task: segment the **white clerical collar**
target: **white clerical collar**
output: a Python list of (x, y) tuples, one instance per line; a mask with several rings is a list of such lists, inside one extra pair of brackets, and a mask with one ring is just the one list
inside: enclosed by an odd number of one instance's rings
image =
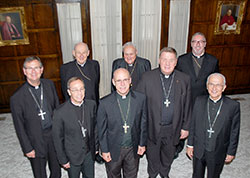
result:
[(78, 63), (78, 61), (76, 61), (78, 65), (80, 65), (82, 67), (85, 65), (86, 61), (82, 64)]
[(74, 106), (81, 107), (81, 106), (84, 102), (84, 99), (80, 104), (74, 103), (71, 99), (71, 102)]
[(202, 54), (198, 56), (193, 53), (192, 52), (193, 56), (194, 56), (199, 59), (200, 58), (204, 55), (205, 52), (202, 53)]
[(119, 96), (120, 97), (122, 98), (120, 99), (126, 99), (130, 92), (129, 91), (127, 95), (120, 95), (117, 91), (117, 93)]
[(168, 79), (170, 75), (164, 75), (165, 78)]
[(214, 102), (215, 103), (216, 103), (220, 100), (222, 96), (221, 95), (218, 99), (214, 100), (209, 96), (210, 100)]
[(36, 89), (36, 90), (40, 88), (41, 82), (38, 83), (40, 84), (33, 86), (35, 85), (33, 85), (27, 81), (28, 85), (33, 88)]
[(129, 67), (132, 67), (133, 66), (133, 62), (132, 64), (128, 64)]

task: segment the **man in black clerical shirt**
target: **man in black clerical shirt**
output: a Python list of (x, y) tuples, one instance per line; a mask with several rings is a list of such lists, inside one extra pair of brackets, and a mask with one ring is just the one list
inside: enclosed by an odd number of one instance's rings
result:
[[(151, 70), (151, 66), (150, 61), (144, 58), (137, 56), (137, 50), (135, 46), (132, 42), (128, 42), (123, 45), (123, 58), (120, 58), (113, 61), (112, 68), (112, 77), (114, 71), (119, 68), (124, 68), (128, 70), (132, 79), (132, 83), (131, 83), (133, 91), (135, 89), (137, 85), (140, 80), (143, 73), (147, 71)], [(111, 88), (113, 92), (115, 89), (115, 87), (111, 81)]]
[(10, 103), (11, 111), (15, 128), (22, 150), (24, 154), (30, 161), (32, 167), (33, 173), (35, 178), (47, 178), (46, 169), (46, 164), (48, 161), (50, 172), (50, 178), (61, 178), (61, 169), (57, 159), (53, 142), (52, 137), (52, 119), (53, 111), (59, 104), (59, 102), (55, 87), (52, 81), (47, 79), (42, 79), (40, 78), (43, 72), (43, 66), (39, 57), (35, 56), (31, 56), (26, 58), (23, 65), (23, 71), (25, 76), (27, 80), (13, 95), (10, 99)]
[(98, 61), (89, 59), (88, 57), (90, 52), (87, 44), (82, 42), (76, 44), (72, 53), (75, 59), (75, 60), (64, 64), (61, 66), (60, 71), (61, 82), (62, 90), (64, 97), (66, 100), (70, 98), (69, 97), (67, 90), (67, 81), (72, 77), (77, 77), (81, 78), (84, 82), (85, 86), (85, 98), (88, 99), (95, 100), (98, 104), (99, 100), (99, 91), (100, 73), (100, 69)]
[(98, 136), (100, 144), (100, 148), (104, 159), (106, 161), (105, 165), (108, 178), (136, 178), (137, 176), (139, 164), (139, 156), (143, 155), (146, 149), (147, 131), (147, 122), (146, 99), (145, 95), (134, 91), (130, 89), (131, 79), (129, 72), (123, 68), (115, 70), (114, 72), (112, 81), (117, 90), (101, 99), (98, 109), (97, 116)]
[(71, 99), (59, 106), (54, 115), (53, 132), (53, 137), (55, 145), (57, 156), (60, 163), (68, 172), (69, 178), (79, 178), (81, 172), (84, 178), (94, 178), (94, 165), (95, 155), (98, 149), (96, 127), (96, 102), (92, 100), (85, 99), (85, 90), (84, 83), (82, 79), (77, 77), (72, 77), (67, 83), (68, 89), (68, 93)]
[(155, 178), (159, 173), (161, 177), (168, 177), (176, 148), (180, 140), (186, 138), (188, 135), (189, 124), (191, 117), (191, 109), (190, 105), (191, 97), (191, 88), (189, 76), (175, 69), (177, 62), (177, 54), (174, 48), (166, 47), (160, 51), (159, 62), (159, 68), (144, 73), (140, 82), (137, 87), (137, 90), (145, 94), (147, 98), (148, 122), (148, 131), (147, 150), (146, 154), (148, 163), (148, 173), (150, 178)]
[(204, 178), (205, 170), (207, 166), (207, 178), (219, 178), (223, 168), (224, 163), (228, 163), (232, 162), (235, 157), (237, 149), (239, 139), (240, 123), (240, 104), (237, 102), (229, 98), (222, 95), (222, 93), (226, 87), (226, 79), (222, 74), (218, 73), (214, 73), (208, 76), (207, 83), (207, 89), (210, 96), (205, 96), (207, 95), (197, 97), (193, 108), (192, 121), (190, 125), (190, 133), (188, 138), (187, 149), (187, 154), (193, 161), (193, 178)]
[(204, 34), (200, 32), (196, 32), (192, 37), (191, 42), (192, 52), (182, 55), (178, 58), (178, 62), (176, 68), (176, 69), (185, 73), (189, 75), (191, 79), (192, 101), (192, 105), (194, 105), (194, 102), (197, 96), (208, 94), (206, 88), (206, 82), (207, 78), (210, 74), (215, 72), (219, 72), (219, 68), (218, 61), (215, 57), (205, 52), (206, 43), (206, 39)]

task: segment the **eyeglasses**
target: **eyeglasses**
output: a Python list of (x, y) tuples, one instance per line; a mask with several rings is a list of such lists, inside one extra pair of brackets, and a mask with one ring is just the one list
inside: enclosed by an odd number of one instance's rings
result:
[(211, 87), (221, 88), (225, 85), (219, 84), (217, 84), (209, 83), (207, 84)]
[(124, 83), (130, 82), (128, 81), (131, 79), (127, 78), (122, 80), (119, 79), (115, 81), (115, 82), (119, 84)]
[(31, 71), (35, 70), (37, 72), (42, 68), (40, 67), (25, 67), (26, 70), (30, 72)]
[(197, 44), (200, 43), (198, 44), (202, 44), (206, 42), (207, 41), (198, 41), (195, 40), (191, 41), (192, 43)]
[(79, 88), (81, 89), (70, 89), (70, 91), (74, 93), (78, 92), (82, 92), (86, 90), (83, 88)]

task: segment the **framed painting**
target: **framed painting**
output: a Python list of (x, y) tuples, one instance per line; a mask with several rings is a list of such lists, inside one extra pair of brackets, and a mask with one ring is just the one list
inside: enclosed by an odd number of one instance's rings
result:
[(9, 8), (0, 8), (0, 46), (13, 45), (20, 45), (29, 44), (29, 39), (27, 34), (27, 30), (25, 18), (24, 9), (23, 7), (13, 7)]
[(215, 28), (214, 32), (216, 35), (219, 34), (240, 34), (240, 30), (242, 21), (243, 19), (246, 2), (248, 0), (234, 0), (230, 1), (223, 0), (219, 1), (218, 0), (216, 19), (215, 24)]

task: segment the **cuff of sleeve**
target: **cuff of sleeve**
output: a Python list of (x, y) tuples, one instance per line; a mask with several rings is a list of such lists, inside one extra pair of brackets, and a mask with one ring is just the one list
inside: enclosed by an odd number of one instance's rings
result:
[(186, 146), (189, 148), (193, 148), (193, 146), (189, 145)]

